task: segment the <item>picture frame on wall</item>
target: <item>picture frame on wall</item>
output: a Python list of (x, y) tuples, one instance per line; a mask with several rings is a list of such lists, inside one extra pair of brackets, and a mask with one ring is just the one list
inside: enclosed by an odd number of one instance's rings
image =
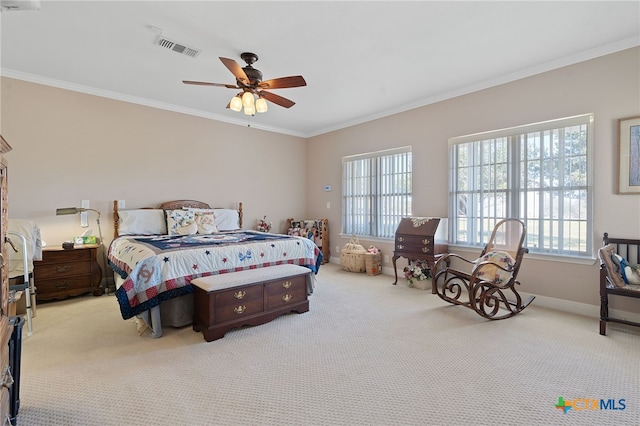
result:
[(618, 154), (619, 168), (619, 177), (618, 194), (640, 194), (640, 116), (618, 119), (619, 127)]

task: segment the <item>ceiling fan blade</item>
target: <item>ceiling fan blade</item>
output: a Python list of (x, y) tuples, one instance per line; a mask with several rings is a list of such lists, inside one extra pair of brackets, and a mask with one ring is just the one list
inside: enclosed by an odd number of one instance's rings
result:
[(268, 80), (262, 82), (258, 85), (260, 88), (267, 89), (292, 88), (297, 87), (306, 86), (306, 82), (302, 76), (288, 76), (290, 77), (285, 77)]
[(246, 74), (242, 68), (237, 62), (232, 59), (220, 57), (219, 58), (223, 63), (232, 73), (236, 78), (237, 80), (242, 82), (245, 84), (249, 84), (249, 79)]
[(259, 94), (260, 96), (269, 101), (285, 108), (289, 108), (296, 104), (294, 102), (281, 96), (265, 91), (260, 91)]
[(214, 86), (219, 87), (234, 88), (240, 88), (235, 85), (227, 84), (213, 83), (209, 82), (193, 81), (183, 80), (182, 82), (185, 84), (195, 85)]

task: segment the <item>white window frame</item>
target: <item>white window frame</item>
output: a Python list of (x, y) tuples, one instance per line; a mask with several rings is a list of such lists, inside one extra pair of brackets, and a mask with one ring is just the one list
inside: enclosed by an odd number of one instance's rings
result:
[[(593, 113), (476, 134), (462, 136), (449, 139), (450, 176), (449, 183), (449, 243), (453, 245), (479, 247), (483, 246), (497, 221), (508, 216), (522, 219), (527, 227), (526, 245), (532, 254), (589, 259), (593, 259), (594, 252), (593, 243)], [(570, 135), (579, 134), (576, 130), (587, 132), (583, 139), (586, 144), (583, 152), (571, 151)], [(577, 163), (583, 167), (581, 179), (573, 178)]]
[(344, 157), (342, 159), (342, 234), (378, 239), (393, 239), (397, 227), (402, 217), (411, 216), (412, 194), (412, 150), (410, 145), (398, 148)]

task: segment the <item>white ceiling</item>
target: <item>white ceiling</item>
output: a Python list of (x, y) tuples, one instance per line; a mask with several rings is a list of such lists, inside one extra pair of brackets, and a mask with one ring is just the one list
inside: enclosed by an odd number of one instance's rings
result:
[[(260, 1), (41, 1), (41, 10), (1, 12), (1, 72), (5, 76), (215, 119), (303, 137), (313, 136), (635, 46), (640, 45), (640, 1), (505, 1), (387, 1), (365, 2), (310, 1), (284, 2)], [(236, 91), (225, 88), (183, 85), (182, 79), (235, 84), (235, 79), (217, 57), (229, 57), (244, 65), (239, 56), (244, 50), (256, 53), (261, 59), (253, 66), (263, 72), (264, 79), (303, 74), (308, 86), (272, 91), (297, 103), (289, 110), (270, 103), (268, 112), (251, 117), (224, 108)], [(203, 51), (196, 59), (154, 45), (159, 33), (180, 43)]]

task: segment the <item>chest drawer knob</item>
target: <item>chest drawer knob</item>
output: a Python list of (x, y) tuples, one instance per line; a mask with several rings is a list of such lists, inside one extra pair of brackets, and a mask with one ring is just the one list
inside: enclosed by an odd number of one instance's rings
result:
[(69, 287), (67, 282), (56, 282), (55, 285), (56, 288), (61, 289)]
[(242, 305), (235, 308), (234, 307), (234, 312), (240, 315), (241, 314), (246, 310), (246, 306)]
[(64, 265), (62, 266), (57, 266), (55, 267), (55, 271), (58, 273), (62, 273), (67, 272), (72, 269), (70, 265)]
[(282, 300), (285, 302), (289, 302), (292, 298), (292, 295), (290, 294), (286, 294), (282, 296)]
[(430, 244), (431, 241), (428, 239), (424, 239), (423, 238), (422, 243), (426, 245)]
[(423, 247), (422, 250), (424, 253), (428, 253), (430, 252), (430, 248), (428, 247)]
[(291, 281), (286, 281), (282, 283), (283, 288), (288, 289), (290, 288), (292, 284)]
[(404, 245), (399, 244), (395, 246), (397, 247), (396, 248), (399, 250), (400, 250), (404, 249)]
[(245, 298), (243, 297), (247, 294), (246, 293), (245, 291), (237, 291), (239, 292), (234, 293), (234, 297), (239, 300)]
[(404, 241), (404, 237), (400, 236), (397, 238), (398, 242), (402, 242)]

